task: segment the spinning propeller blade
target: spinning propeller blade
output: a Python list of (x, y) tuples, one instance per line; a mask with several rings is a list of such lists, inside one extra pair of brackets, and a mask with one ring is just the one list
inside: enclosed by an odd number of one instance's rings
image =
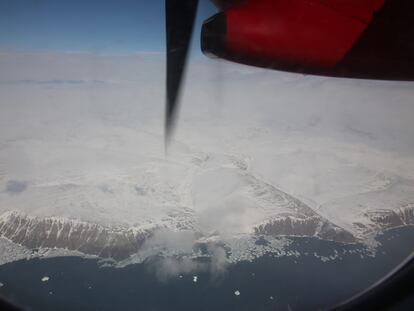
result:
[(179, 101), (180, 90), (184, 71), (186, 64), (191, 37), (194, 25), (197, 8), (198, 0), (165, 0), (166, 20), (166, 37), (167, 57), (166, 90), (166, 104), (165, 127), (165, 140), (167, 144), (171, 137), (174, 127)]

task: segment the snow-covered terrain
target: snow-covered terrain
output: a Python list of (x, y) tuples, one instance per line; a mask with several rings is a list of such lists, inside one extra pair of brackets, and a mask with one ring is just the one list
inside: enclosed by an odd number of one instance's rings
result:
[[(196, 256), (204, 244), (213, 253), (223, 255), (231, 261), (248, 259), (266, 252), (283, 252), (290, 245), (285, 236), (309, 236), (346, 243), (371, 242), (374, 235), (384, 229), (414, 223), (414, 128), (412, 124), (414, 87), (409, 83), (362, 81), (301, 76), (234, 65), (196, 62), (191, 66), (183, 97), (182, 115), (175, 136), (166, 156), (163, 143), (163, 60), (158, 55), (102, 56), (82, 54), (2, 52), (0, 56), (0, 65), (10, 70), (0, 73), (0, 231), (1, 263), (33, 255), (32, 250), (59, 249), (65, 252), (111, 258), (125, 264), (143, 260), (158, 253)], [(267, 244), (255, 243), (266, 237)]]

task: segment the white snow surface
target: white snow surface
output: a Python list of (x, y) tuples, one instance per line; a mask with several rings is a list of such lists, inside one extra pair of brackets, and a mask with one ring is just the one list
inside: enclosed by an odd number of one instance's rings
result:
[[(194, 242), (194, 233), (247, 246), (256, 226), (268, 220), (292, 212), (290, 203), (275, 197), (268, 187), (274, 187), (304, 202), (314, 213), (364, 239), (355, 222), (372, 227), (372, 221), (366, 214), (388, 210), (395, 211), (414, 203), (414, 128), (412, 121), (414, 88), (412, 83), (367, 81), (302, 76), (224, 63), (220, 64), (222, 80), (217, 83), (216, 68), (212, 63), (195, 62), (191, 65), (183, 95), (181, 114), (173, 141), (165, 155), (163, 132), (163, 59), (140, 56), (101, 56), (86, 54), (0, 52), (0, 65), (11, 69), (0, 72), (0, 214), (16, 211), (32, 216), (78, 220), (109, 226), (120, 226), (141, 230), (160, 228), (176, 232), (185, 232), (178, 238), (184, 253), (188, 250), (185, 241)], [(163, 243), (171, 247), (170, 252), (179, 248), (177, 242), (162, 238)], [(7, 262), (10, 252), (0, 252), (0, 263)], [(28, 255), (16, 245), (17, 259)]]

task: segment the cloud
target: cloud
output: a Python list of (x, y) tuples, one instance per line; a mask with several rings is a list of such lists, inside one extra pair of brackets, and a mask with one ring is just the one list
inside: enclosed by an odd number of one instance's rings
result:
[(149, 268), (157, 277), (160, 281), (165, 282), (172, 278), (176, 277), (182, 274), (186, 274), (198, 272), (203, 272), (207, 270), (207, 264), (199, 262), (195, 259), (187, 257), (176, 258), (174, 257), (158, 257), (152, 259), (149, 264)]
[(147, 263), (149, 268), (157, 277), (160, 281), (164, 282), (183, 274), (195, 274), (203, 272), (208, 272), (211, 278), (210, 280), (214, 282), (221, 279), (226, 275), (229, 264), (226, 253), (223, 247), (219, 246), (209, 247), (209, 255), (203, 259), (192, 256), (164, 256), (152, 257)]
[(156, 230), (149, 240), (145, 243), (144, 247), (148, 248), (152, 248), (173, 250), (179, 253), (189, 254), (192, 253), (194, 245), (196, 242), (198, 237), (196, 232), (189, 230), (174, 231), (167, 229), (159, 229), (161, 230)]
[(142, 83), (148, 81), (152, 82), (154, 78), (158, 79), (163, 73), (163, 66), (162, 56), (155, 54), (109, 55), (101, 55), (90, 53), (72, 53), (50, 52), (0, 52), (0, 65), (2, 69), (0, 73), (0, 83), (43, 84), (67, 84), (65, 85), (92, 83), (124, 83), (133, 81)]
[[(144, 252), (149, 249), (155, 249), (161, 252), (156, 255), (150, 257), (149, 263), (149, 267), (161, 281), (165, 281), (173, 277), (176, 277), (182, 274), (186, 274), (200, 272), (209, 272), (215, 279), (219, 278), (225, 274), (229, 263), (224, 245), (220, 243), (200, 242), (198, 239), (200, 235), (191, 230), (177, 231), (173, 231), (165, 229), (161, 229), (156, 231), (145, 243), (142, 251)], [(204, 259), (204, 261), (194, 257), (194, 253), (200, 253)]]
[(65, 86), (71, 86), (89, 84), (87, 85), (102, 84), (106, 84), (107, 82), (100, 80), (86, 80), (62, 79), (40, 80), (31, 80), (27, 79), (25, 80), (10, 80), (0, 81), (1, 84), (5, 84), (30, 85), (39, 85), (54, 86), (58, 85)]

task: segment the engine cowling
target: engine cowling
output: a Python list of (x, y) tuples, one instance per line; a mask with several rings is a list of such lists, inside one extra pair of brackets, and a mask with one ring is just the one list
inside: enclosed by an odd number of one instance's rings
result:
[[(411, 0), (399, 0), (389, 1), (384, 5), (384, 0), (251, 0), (242, 2), (206, 20), (202, 27), (201, 46), (203, 53), (245, 64), (303, 73), (360, 78), (410, 80), (414, 80), (414, 38), (413, 5)], [(403, 36), (405, 40), (398, 40)]]

